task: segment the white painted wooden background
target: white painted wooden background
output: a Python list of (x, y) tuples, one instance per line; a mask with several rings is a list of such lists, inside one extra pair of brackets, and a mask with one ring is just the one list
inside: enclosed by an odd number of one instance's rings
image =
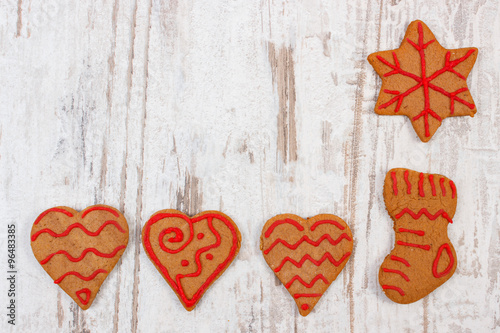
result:
[[(0, 2), (0, 155), (0, 272), (6, 272), (6, 224), (16, 222), (18, 231), (17, 327), (6, 324), (7, 280), (0, 276), (0, 331), (31, 332), (321, 332), (410, 331), (421, 332), (477, 332), (500, 331), (500, 116), (500, 4), (496, 0), (432, 1), (377, 0), (329, 1), (228, 0), (224, 1), (62, 1), (10, 0)], [(383, 203), (382, 188), (386, 172), (393, 166), (444, 174), (455, 181), (459, 193), (458, 209), (448, 232), (459, 257), (458, 269), (449, 281), (425, 299), (409, 305), (398, 305), (385, 297), (377, 281), (379, 266), (394, 244), (392, 223)], [(369, 53), (398, 47), (409, 23), (416, 18), (425, 21), (445, 48), (479, 47), (479, 57), (468, 81), (478, 111), (475, 117), (447, 118), (429, 144), (420, 142), (406, 117), (381, 117), (372, 112), (381, 82), (365, 59)], [(28, 239), (32, 223), (41, 211), (57, 205), (67, 205), (79, 210), (98, 202), (122, 209), (131, 227), (129, 246), (88, 311), (82, 311), (52, 281), (33, 257)], [(146, 256), (140, 242), (140, 230), (151, 214), (164, 208), (176, 208), (191, 214), (210, 209), (220, 210), (232, 217), (242, 231), (242, 249), (232, 265), (204, 296), (195, 311), (188, 313)], [(266, 264), (259, 249), (259, 235), (266, 220), (279, 213), (293, 213), (305, 217), (329, 212), (344, 218), (354, 232), (355, 246), (351, 260), (308, 317), (300, 317), (293, 300)]]

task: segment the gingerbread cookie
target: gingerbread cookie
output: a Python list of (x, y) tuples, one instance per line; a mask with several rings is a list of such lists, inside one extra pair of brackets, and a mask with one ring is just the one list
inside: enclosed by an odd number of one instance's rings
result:
[(283, 214), (274, 217), (267, 221), (262, 230), (260, 246), (266, 261), (276, 275), (285, 286), (294, 299), (302, 316), (307, 316), (312, 310), (323, 294), (340, 273), (349, 259), (353, 247), (351, 231), (345, 222), (337, 216), (329, 214), (321, 214), (310, 218), (306, 220), (296, 215), (290, 214)]
[(474, 64), (478, 53), (477, 48), (445, 49), (439, 44), (428, 27), (422, 21), (414, 21), (408, 26), (405, 37), (398, 49), (373, 53), (368, 56), (368, 60), (382, 80), (382, 85), (375, 108), (376, 113), (382, 115), (405, 115), (409, 117), (415, 130), (421, 141), (425, 142), (429, 141), (441, 124), (442, 120), (448, 117), (469, 115), (473, 117), (477, 110), (467, 85), (466, 79)]
[(457, 264), (457, 259), (455, 251), (447, 235), (447, 229), (455, 213), (457, 201), (457, 191), (454, 182), (442, 175), (434, 174), (426, 174), (400, 168), (390, 170), (387, 174), (384, 185), (384, 197), (387, 210), (394, 221), (395, 241), (394, 248), (381, 265), (379, 273), (379, 281), (387, 297), (395, 302), (405, 304), (414, 302), (426, 296), (445, 282), (454, 274)]
[(128, 243), (129, 231), (127, 221), (119, 211), (111, 207), (103, 205), (94, 205), (80, 212), (68, 207), (57, 207), (49, 209), (40, 214), (34, 223), (31, 232), (31, 247), (36, 258), (53, 280), (84, 310), (88, 309), (94, 300), (102, 284), (122, 255)]
[(213, 282), (220, 277), (238, 254), (241, 243), (241, 235), (235, 223), (226, 215), (217, 211), (206, 211), (191, 217), (177, 210), (167, 209), (155, 213), (143, 227), (142, 240), (144, 248), (150, 259), (177, 295), (180, 301), (188, 311), (193, 310), (203, 295)]

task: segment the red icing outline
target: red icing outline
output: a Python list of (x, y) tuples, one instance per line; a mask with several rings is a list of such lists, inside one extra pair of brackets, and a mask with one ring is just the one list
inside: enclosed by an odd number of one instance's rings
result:
[(390, 289), (388, 290), (393, 290), (398, 291), (401, 296), (405, 296), (405, 295), (404, 291), (400, 288), (395, 286), (389, 285), (384, 285), (381, 287), (385, 290)]
[(453, 200), (456, 196), (456, 188), (454, 182), (450, 180), (449, 183), (452, 190), (452, 198)]
[(56, 284), (58, 284), (63, 281), (65, 277), (72, 275), (77, 277), (82, 280), (87, 281), (93, 280), (98, 274), (103, 273), (105, 274), (108, 273), (106, 270), (102, 269), (97, 269), (97, 270), (93, 272), (90, 276), (86, 277), (81, 275), (80, 273), (75, 271), (71, 271), (67, 272), (53, 282)]
[(410, 280), (407, 275), (402, 272), (403, 271), (398, 270), (383, 268), (383, 272), (389, 273), (393, 273), (397, 274), (401, 276), (407, 281), (409, 282)]
[(407, 171), (406, 169), (404, 173), (404, 178), (407, 185), (407, 194), (411, 194), (411, 184), (408, 179), (409, 173), (408, 169)]
[(72, 213), (60, 208), (50, 208), (40, 214), (36, 220), (35, 219), (34, 225), (38, 224), (48, 213), (53, 212), (59, 212), (64, 214), (68, 216), (69, 217), (73, 217), (73, 215)]
[(98, 210), (103, 210), (112, 213), (115, 217), (119, 217), (120, 216), (118, 212), (115, 210), (109, 207), (97, 206), (93, 207), (92, 207), (84, 211), (81, 216), (82, 220), (88, 213)]
[(402, 217), (405, 213), (408, 213), (413, 219), (417, 219), (421, 217), (424, 213), (430, 220), (435, 220), (440, 216), (441, 216), (446, 219), (449, 223), (453, 223), (452, 219), (449, 216), (442, 208), (433, 215), (425, 208), (422, 208), (418, 213), (414, 213), (411, 209), (407, 208), (404, 208), (399, 214), (395, 215), (395, 218), (398, 219)]
[[(90, 300), (91, 290), (87, 288), (83, 288), (83, 289), (76, 291), (76, 295), (77, 297), (83, 305), (87, 305)], [(87, 294), (86, 295), (86, 299), (85, 300), (79, 295), (83, 293)]]
[[(159, 244), (162, 250), (170, 254), (175, 254), (183, 250), (188, 245), (189, 245), (193, 238), (194, 232), (192, 223), (188, 222), (189, 226), (189, 237), (185, 244), (175, 250), (168, 249), (163, 243), (163, 239), (166, 234), (174, 232), (175, 236), (170, 238), (168, 242), (174, 243), (182, 241), (184, 237), (184, 233), (180, 229), (176, 227), (172, 227), (166, 228), (161, 231), (159, 235)], [(171, 214), (170, 218), (171, 217), (175, 217), (182, 218), (185, 220), (183, 214)]]
[(316, 222), (310, 227), (311, 231), (313, 231), (320, 225), (325, 224), (329, 224), (334, 225), (340, 229), (340, 230), (344, 230), (345, 228), (345, 227), (341, 225), (338, 221), (332, 220), (321, 220)]
[(424, 250), (429, 251), (430, 249), (430, 245), (425, 245), (410, 243), (399, 241), (397, 241), (398, 246), (399, 245), (413, 247), (419, 248)]
[(294, 281), (298, 281), (299, 282), (307, 288), (312, 288), (317, 281), (321, 279), (324, 283), (328, 285), (329, 283), (327, 279), (321, 274), (318, 274), (313, 278), (309, 284), (304, 281), (300, 276), (296, 275), (293, 277), (292, 278), (285, 286), (288, 290), (290, 288)]
[(175, 236), (172, 237), (167, 240), (171, 243), (175, 243), (180, 242), (184, 239), (184, 234), (181, 229), (180, 229), (176, 227), (170, 227), (162, 230), (159, 235), (159, 242), (160, 248), (164, 251), (168, 253), (173, 254), (177, 253), (183, 250), (191, 241), (193, 237), (193, 234), (192, 225), (190, 225), (190, 236), (187, 242), (184, 244), (179, 248), (175, 250), (170, 249), (165, 246), (163, 240), (166, 234), (175, 233)]
[(425, 232), (421, 230), (414, 230), (402, 228), (399, 228), (398, 232), (405, 232), (415, 234), (419, 236), (424, 236), (425, 234)]
[(80, 223), (75, 223), (68, 226), (66, 230), (60, 234), (55, 233), (55, 232), (48, 228), (43, 229), (35, 233), (31, 238), (32, 242), (36, 240), (40, 234), (45, 233), (49, 233), (53, 237), (63, 237), (68, 235), (72, 229), (77, 228), (81, 229), (85, 233), (90, 236), (94, 237), (99, 235), (105, 226), (110, 225), (110, 224), (115, 226), (120, 232), (124, 233), (126, 232), (116, 221), (112, 220), (108, 220), (100, 226), (98, 230), (94, 232), (91, 232), (87, 229)]
[(275, 240), (269, 248), (264, 251), (264, 254), (268, 254), (277, 244), (281, 243), (286, 247), (290, 249), (294, 250), (300, 245), (304, 242), (306, 242), (316, 247), (325, 240), (328, 240), (332, 245), (336, 245), (344, 239), (351, 241), (353, 240), (345, 233), (343, 233), (334, 241), (329, 234), (325, 234), (320, 237), (317, 241), (312, 241), (306, 234), (298, 241), (293, 245), (279, 238)]
[(290, 224), (296, 227), (299, 231), (303, 231), (304, 229), (305, 228), (296, 221), (288, 218), (283, 220), (278, 220), (273, 223), (266, 231), (265, 233), (265, 237), (268, 238), (272, 233), (276, 227), (282, 224)]
[(421, 197), (425, 197), (425, 194), (423, 189), (424, 175), (423, 173), (420, 173), (420, 177), (418, 185), (419, 187), (419, 194)]
[(68, 252), (64, 250), (60, 250), (56, 252), (49, 254), (46, 258), (39, 262), (43, 265), (45, 264), (55, 255), (60, 254), (64, 254), (70, 261), (74, 262), (78, 262), (84, 259), (84, 258), (87, 254), (91, 252), (100, 257), (106, 258), (110, 258), (114, 257), (117, 253), (119, 251), (126, 248), (126, 246), (124, 245), (120, 245), (115, 248), (111, 253), (107, 254), (108, 253), (103, 253), (94, 248), (88, 248), (84, 249), (79, 257), (75, 257), (71, 256)]
[(275, 272), (279, 272), (282, 268), (286, 262), (290, 262), (298, 268), (301, 268), (304, 263), (308, 260), (312, 262), (314, 265), (319, 266), (327, 259), (335, 266), (338, 267), (346, 258), (350, 256), (351, 252), (346, 252), (339, 261), (336, 261), (333, 257), (329, 252), (326, 252), (320, 260), (316, 260), (309, 255), (311, 254), (307, 254), (303, 256), (299, 262), (296, 261), (287, 256), (282, 261), (280, 265), (275, 269), (274, 270)]
[[(452, 268), (454, 264), (455, 260), (454, 256), (448, 243), (444, 243), (446, 244), (441, 245), (438, 251), (435, 259), (433, 263), (433, 267), (432, 270), (434, 277), (439, 278), (440, 278), (448, 274), (448, 273)], [(450, 259), (450, 263), (448, 265), (446, 269), (439, 273), (437, 270), (438, 268), (438, 264), (443, 251), (445, 249)]]
[(436, 190), (435, 185), (433, 180), (433, 176), (431, 173), (428, 178), (429, 178), (430, 186), (431, 184), (432, 195), (435, 196), (436, 196)]
[(391, 175), (393, 182), (393, 191), (394, 195), (398, 196), (397, 182), (396, 173), (397, 172), (393, 171), (392, 170)]
[[(160, 213), (152, 216), (145, 226), (143, 240), (144, 246), (150, 258), (160, 270), (162, 274), (182, 300), (186, 307), (192, 307), (201, 297), (208, 287), (215, 279), (220, 272), (225, 269), (228, 264), (232, 261), (236, 254), (238, 239), (235, 227), (227, 218), (219, 214), (211, 213), (201, 215), (195, 218), (190, 218), (182, 214), (164, 213)], [(190, 226), (192, 231), (192, 224), (202, 220), (207, 219), (210, 228), (217, 238), (216, 244), (205, 247), (197, 251), (195, 256), (195, 260), (199, 268), (197, 272), (185, 275), (178, 274), (175, 281), (171, 278), (167, 268), (161, 263), (152, 248), (150, 241), (150, 230), (152, 225), (163, 219), (172, 217), (178, 217), (184, 219)], [(186, 277), (198, 276), (201, 272), (201, 266), (200, 257), (201, 253), (205, 252), (214, 247), (219, 246), (221, 238), (217, 231), (212, 226), (212, 219), (215, 218), (224, 223), (231, 231), (233, 238), (233, 243), (228, 256), (223, 263), (219, 264), (213, 273), (207, 279), (197, 291), (190, 300), (185, 296), (184, 291), (179, 283), (181, 278)], [(191, 232), (190, 239), (192, 239), (193, 232)]]
[(294, 298), (296, 299), (304, 297), (320, 297), (323, 295), (321, 294), (294, 294)]
[(444, 184), (445, 179), (443, 178), (441, 178), (440, 181), (440, 186), (442, 191), (442, 195), (445, 196), (446, 196), (446, 190)]
[(397, 261), (403, 263), (405, 266), (410, 267), (410, 265), (408, 261), (403, 258), (397, 256), (391, 255), (390, 259), (394, 261)]

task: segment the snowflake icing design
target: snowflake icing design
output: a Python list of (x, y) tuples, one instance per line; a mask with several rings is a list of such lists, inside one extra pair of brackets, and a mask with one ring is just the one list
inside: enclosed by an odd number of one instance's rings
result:
[(400, 48), (395, 50), (378, 52), (370, 55), (368, 59), (382, 79), (383, 83), (375, 110), (379, 114), (390, 115), (399, 114), (406, 115), (410, 118), (415, 129), (422, 141), (427, 143), (440, 125), (442, 120), (449, 116), (474, 116), (476, 108), (468, 89), (466, 79), (477, 57), (477, 49), (471, 48), (452, 50), (444, 49), (435, 39), (428, 27), (420, 21), (415, 21), (410, 24)]

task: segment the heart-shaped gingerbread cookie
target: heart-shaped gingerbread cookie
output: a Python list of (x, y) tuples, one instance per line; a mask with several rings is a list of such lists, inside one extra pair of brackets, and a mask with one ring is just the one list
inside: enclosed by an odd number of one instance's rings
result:
[(353, 246), (351, 231), (347, 224), (337, 216), (329, 214), (321, 214), (310, 218), (306, 220), (296, 215), (290, 214), (283, 214), (274, 217), (267, 221), (263, 228), (260, 247), (266, 261), (276, 275), (285, 286), (294, 299), (302, 316), (306, 316), (310, 313), (325, 291), (341, 272), (349, 259)]
[(34, 255), (45, 270), (60, 287), (84, 310), (90, 307), (104, 281), (122, 255), (128, 243), (129, 231), (127, 221), (119, 211), (111, 207), (103, 205), (91, 206), (80, 212), (68, 207), (55, 207), (45, 211), (35, 220), (31, 232), (31, 244)]
[(225, 270), (231, 263), (239, 251), (241, 243), (241, 235), (235, 223), (226, 215), (217, 211), (205, 211), (193, 217), (189, 217), (180, 211), (168, 209), (155, 213), (143, 227), (142, 238), (144, 249), (153, 263), (174, 291), (185, 308), (189, 311), (195, 308), (198, 302), (209, 287)]

